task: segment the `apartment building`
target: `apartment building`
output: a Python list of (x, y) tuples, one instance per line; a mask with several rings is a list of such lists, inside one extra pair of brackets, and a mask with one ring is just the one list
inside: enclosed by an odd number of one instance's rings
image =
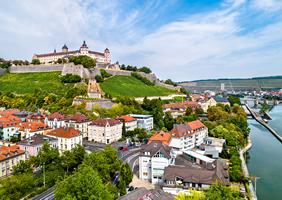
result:
[(115, 119), (109, 119), (111, 118), (105, 119), (101, 119), (99, 118), (88, 125), (88, 140), (91, 141), (95, 141), (108, 144), (119, 140), (122, 136), (122, 123)]
[(122, 124), (124, 119), (125, 122), (125, 125), (126, 131), (133, 131), (136, 127), (137, 129), (137, 119), (126, 115), (122, 116), (117, 116), (115, 119), (121, 122)]
[(16, 126), (22, 122), (20, 118), (16, 117), (11, 114), (7, 114), (1, 117), (0, 118), (0, 133), (1, 137), (5, 139), (9, 139), (9, 134), (15, 129), (15, 125)]
[(47, 133), (47, 137), (48, 136), (58, 139), (58, 148), (61, 155), (64, 151), (70, 150), (78, 145), (82, 145), (82, 135), (81, 131), (76, 130), (73, 128), (65, 127), (61, 127), (56, 129), (51, 131), (52, 132)]
[(147, 131), (152, 130), (153, 128), (153, 116), (151, 115), (146, 115), (132, 114), (127, 115), (129, 116), (137, 119), (137, 127), (139, 128), (143, 128)]
[(65, 121), (65, 126), (68, 127), (73, 128), (82, 132), (83, 136), (81, 137), (86, 138), (88, 137), (88, 126), (91, 122), (91, 119), (90, 119), (83, 115), (79, 113), (76, 114), (69, 118)]
[(12, 146), (4, 146), (0, 147), (0, 170), (1, 174), (0, 177), (8, 176), (11, 174), (13, 167), (13, 166), (17, 165), (22, 159), (23, 161), (26, 159), (25, 152), (23, 149), (22, 151), (18, 145), (14, 145)]
[(61, 127), (65, 127), (65, 122), (67, 119), (67, 117), (62, 114), (64, 113), (56, 112), (54, 113), (49, 116), (45, 118), (45, 124), (49, 126), (50, 127), (52, 127), (52, 129), (60, 128)]

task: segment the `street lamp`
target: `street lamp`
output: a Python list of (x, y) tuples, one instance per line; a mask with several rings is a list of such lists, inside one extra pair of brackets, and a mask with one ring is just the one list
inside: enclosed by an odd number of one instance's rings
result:
[(45, 186), (45, 162), (43, 162), (43, 173), (44, 183), (43, 181), (44, 184), (44, 188)]
[(256, 181), (255, 182), (255, 196), (256, 194), (256, 183), (259, 178), (260, 180), (260, 177), (254, 176), (253, 175), (252, 180)]

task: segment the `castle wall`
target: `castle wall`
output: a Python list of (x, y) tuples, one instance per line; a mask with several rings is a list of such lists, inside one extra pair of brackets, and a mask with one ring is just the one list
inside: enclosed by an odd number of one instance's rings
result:
[(111, 107), (117, 103), (110, 102), (112, 101), (110, 100), (93, 100), (77, 99), (75, 98), (73, 101), (72, 105), (77, 105), (83, 103), (81, 102), (86, 102), (86, 108), (87, 110), (91, 110), (96, 104), (97, 106), (98, 104), (99, 108), (104, 108), (108, 109), (113, 108)]
[(3, 75), (4, 75), (4, 69), (0, 68), (0, 76)]
[(45, 72), (58, 71), (62, 71), (63, 69), (63, 64), (59, 64), (57, 65), (37, 65), (21, 66), (11, 66), (9, 69), (10, 73), (20, 73), (37, 72)]

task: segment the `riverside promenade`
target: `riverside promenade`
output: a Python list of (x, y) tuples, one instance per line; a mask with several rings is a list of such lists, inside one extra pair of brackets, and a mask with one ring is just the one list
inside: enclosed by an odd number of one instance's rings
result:
[[(248, 145), (240, 151), (240, 158), (242, 161), (241, 168), (242, 166), (243, 173), (245, 177), (249, 177), (249, 174), (244, 157), (244, 153), (248, 151), (252, 146), (251, 136), (249, 134), (248, 141)], [(257, 199), (253, 185), (251, 180), (249, 180), (249, 187), (252, 199), (253, 200), (257, 200)]]
[(248, 104), (245, 104), (246, 108), (248, 109), (251, 114), (255, 119), (257, 121), (262, 125), (268, 129), (282, 144), (282, 137), (272, 129), (269, 125), (265, 123), (263, 119), (259, 116), (256, 115), (249, 106)]

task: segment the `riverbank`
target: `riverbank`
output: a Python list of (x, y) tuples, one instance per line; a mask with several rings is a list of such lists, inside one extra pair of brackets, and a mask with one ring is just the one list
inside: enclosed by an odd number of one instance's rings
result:
[[(245, 177), (249, 177), (249, 172), (247, 167), (246, 162), (244, 158), (244, 153), (246, 153), (250, 148), (251, 150), (252, 145), (251, 136), (250, 134), (248, 137), (248, 145), (240, 151), (240, 159), (242, 160), (242, 164), (241, 165), (243, 173)], [(249, 189), (251, 194), (252, 200), (257, 200), (257, 199), (253, 185), (251, 180), (249, 180)]]

